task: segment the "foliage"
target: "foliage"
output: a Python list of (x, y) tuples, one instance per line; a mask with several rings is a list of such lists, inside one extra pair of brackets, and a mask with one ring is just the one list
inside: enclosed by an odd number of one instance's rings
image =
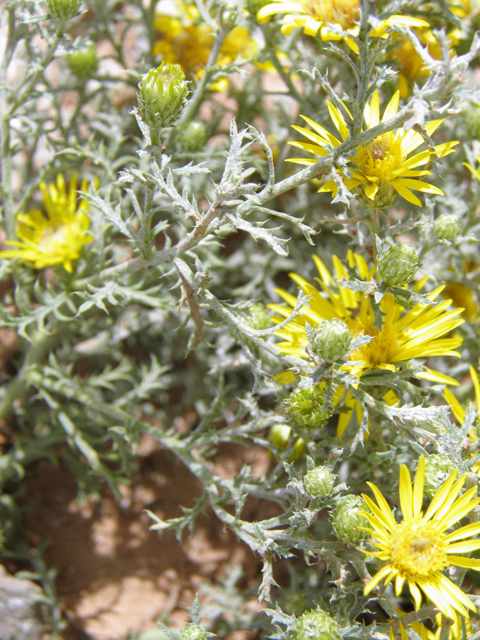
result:
[[(472, 115), (478, 104), (479, 9), (473, 2), (357, 2), (353, 0), (283, 3), (198, 1), (176, 19), (181, 33), (202, 33), (202, 45), (187, 52), (204, 56), (190, 73), (175, 66), (170, 85), (162, 85), (157, 2), (7, 0), (1, 10), (7, 45), (0, 67), (1, 192), (5, 242), (31, 239), (17, 224), (40, 209), (51, 225), (36, 225), (35, 247), (52, 247), (52, 261), (36, 264), (10, 250), (0, 257), (0, 330), (16, 332), (16, 345), (0, 394), (0, 484), (1, 544), (5, 557), (32, 562), (32, 571), (43, 584), (52, 616), (52, 638), (59, 637), (62, 621), (51, 570), (29, 553), (19, 489), (36, 460), (66, 461), (77, 477), (80, 499), (107, 484), (116, 497), (129, 478), (137, 444), (147, 435), (178, 459), (201, 482), (204, 495), (169, 522), (150, 511), (153, 532), (175, 531), (179, 540), (194, 529), (197, 517), (208, 509), (264, 562), (257, 593), (265, 611), (251, 613), (238, 573), (228, 573), (223, 584), (205, 584), (184, 630), (163, 628), (164, 638), (207, 638), (247, 629), (261, 638), (303, 638), (320, 615), (326, 628), (315, 637), (387, 638), (401, 632), (417, 639), (414, 623), (433, 620), (438, 639), (448, 639), (449, 625), (435, 619), (436, 609), (427, 601), (417, 612), (406, 589), (396, 593), (383, 584), (365, 596), (364, 586), (382, 565), (363, 552), (373, 550), (360, 495), (373, 479), (391, 508), (400, 506), (397, 481), (400, 464), (414, 471), (422, 454), (427, 458), (430, 498), (437, 491), (430, 469), (459, 469), (469, 489), (478, 485), (480, 389), (469, 368), (479, 371), (480, 298), (478, 140), (472, 140)], [(58, 189), (55, 206), (89, 218), (74, 258), (53, 255), (66, 243), (61, 218), (48, 212), (50, 185), (75, 173), (84, 183), (77, 194)], [(259, 478), (247, 463), (234, 478), (220, 476), (209, 461), (226, 442), (241, 452), (253, 447), (271, 452), (269, 469)], [(409, 319), (402, 329), (415, 353), (396, 359), (387, 311)], [(243, 515), (247, 499), (271, 502), (277, 515), (251, 522)], [(458, 317), (432, 355), (427, 346), (437, 323)], [(457, 567), (448, 579), (466, 592), (479, 579)], [(174, 421), (191, 410), (197, 414), (196, 428), (180, 434)], [(465, 411), (461, 425), (443, 395), (446, 384)], [(278, 289), (289, 306), (274, 321), (267, 305), (279, 303)], [(290, 428), (281, 445), (268, 437), (274, 424)], [(289, 581), (275, 579), (280, 560), (289, 566)], [(278, 346), (286, 335), (306, 335), (304, 342)], [(344, 23), (332, 18), (340, 5), (352, 13)], [(479, 623), (472, 615), (470, 638), (480, 638)], [(321, 468), (320, 487), (311, 491), (315, 468)], [(455, 638), (464, 636), (466, 624), (456, 622)], [(261, 8), (268, 21), (261, 25), (254, 13)], [(296, 126), (304, 113), (311, 130)], [(371, 324), (359, 326), (367, 306)], [(478, 506), (468, 515), (472, 524), (478, 520)], [(299, 288), (287, 284), (290, 271)]]

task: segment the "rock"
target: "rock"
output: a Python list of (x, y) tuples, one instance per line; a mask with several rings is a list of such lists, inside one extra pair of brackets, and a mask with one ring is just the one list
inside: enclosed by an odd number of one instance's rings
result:
[(0, 564), (0, 640), (41, 640), (46, 632), (46, 626), (44, 622), (43, 607), (35, 598), (43, 593), (41, 588), (30, 580), (12, 577)]

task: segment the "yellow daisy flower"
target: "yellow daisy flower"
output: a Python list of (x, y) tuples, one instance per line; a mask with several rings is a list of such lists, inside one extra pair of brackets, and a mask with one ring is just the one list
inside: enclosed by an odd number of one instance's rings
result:
[[(89, 210), (88, 203), (82, 198), (78, 204), (76, 174), (72, 175), (67, 193), (63, 174), (57, 174), (57, 185), (41, 182), (40, 187), (45, 208), (45, 214), (39, 210), (31, 210), (26, 214), (19, 214), (17, 218), (18, 222), (17, 241), (7, 241), (6, 244), (17, 248), (0, 252), (0, 257), (7, 258), (19, 258), (29, 265), (37, 269), (60, 264), (70, 273), (74, 270), (72, 262), (80, 257), (82, 247), (93, 239), (87, 232), (91, 223), (85, 212)], [(82, 190), (87, 190), (87, 182), (83, 181)]]
[[(350, 276), (338, 257), (334, 254), (333, 259), (335, 274), (334, 278), (318, 256), (313, 256), (319, 275), (316, 279), (325, 294), (321, 294), (317, 288), (295, 273), (289, 274), (304, 294), (310, 296), (309, 303), (301, 308), (300, 315), (275, 334), (285, 340), (278, 345), (283, 354), (309, 358), (301, 347), (307, 343), (306, 322), (311, 326), (320, 324), (324, 320), (341, 319), (347, 324), (353, 337), (358, 337), (360, 333), (374, 337), (370, 343), (362, 346), (350, 354), (349, 358), (354, 364), (341, 367), (359, 379), (364, 372), (376, 369), (395, 371), (400, 363), (416, 358), (424, 358), (432, 356), (461, 356), (455, 349), (463, 342), (461, 336), (443, 337), (465, 321), (459, 317), (463, 310), (457, 309), (446, 312), (451, 300), (435, 303), (442, 290), (442, 285), (426, 296), (432, 304), (416, 304), (410, 311), (406, 311), (389, 292), (380, 301), (380, 308), (383, 313), (383, 325), (380, 331), (375, 325), (374, 309), (369, 295), (364, 292), (355, 292), (340, 285), (338, 281), (344, 278), (348, 280)], [(287, 305), (267, 305), (279, 315), (271, 319), (275, 322), (281, 322), (290, 315), (296, 303), (296, 297), (281, 289), (275, 289)], [(357, 271), (359, 278), (367, 282), (372, 279), (375, 268), (370, 269), (362, 256), (349, 251), (347, 257), (350, 268)], [(337, 435), (342, 436), (349, 422), (355, 407), (355, 401), (348, 393), (345, 398), (347, 411), (340, 416)], [(433, 370), (421, 373), (417, 377), (436, 382), (458, 385), (456, 380)], [(334, 402), (337, 406), (345, 390), (338, 387)], [(286, 383), (295, 380), (291, 373), (284, 376), (282, 381)], [(415, 286), (418, 292), (426, 282), (426, 277)], [(394, 395), (386, 399), (393, 403), (396, 399)]]
[(469, 609), (476, 612), (476, 608), (467, 595), (441, 571), (452, 565), (480, 571), (480, 560), (463, 557), (459, 555), (480, 549), (480, 540), (470, 538), (480, 533), (480, 522), (460, 527), (448, 534), (449, 530), (480, 503), (480, 498), (475, 498), (476, 486), (468, 490), (458, 498), (467, 476), (466, 472), (457, 480), (458, 469), (454, 470), (439, 489), (424, 514), (422, 510), (425, 469), (425, 458), (421, 456), (413, 486), (408, 468), (401, 465), (399, 492), (402, 520), (397, 523), (391, 509), (379, 489), (373, 483), (367, 482), (375, 496), (377, 504), (368, 496), (362, 495), (372, 513), (364, 513), (372, 526), (368, 530), (378, 551), (367, 553), (386, 563), (366, 585), (364, 591), (367, 596), (382, 580), (386, 585), (394, 579), (396, 596), (400, 595), (406, 581), (414, 601), (416, 611), (421, 607), (423, 595), (434, 604), (446, 617), (455, 620), (458, 614), (467, 617)]
[[(153, 48), (153, 55), (161, 55), (167, 64), (179, 64), (187, 76), (201, 78), (208, 60), (215, 39), (211, 27), (202, 21), (199, 11), (194, 4), (175, 0), (176, 15), (169, 15), (161, 13), (156, 14), (154, 26), (160, 38)], [(217, 64), (222, 66), (232, 63), (240, 56), (247, 58), (255, 54), (258, 48), (246, 27), (237, 26), (229, 33), (222, 46)], [(228, 79), (224, 78), (210, 85), (212, 90), (223, 91), (228, 85)]]
[[(319, 34), (323, 40), (341, 40), (345, 38), (338, 30), (348, 32), (353, 38), (359, 34), (359, 28), (356, 23), (360, 20), (360, 0), (277, 0), (261, 8), (257, 15), (260, 24), (267, 22), (271, 16), (279, 14), (286, 14), (283, 19), (281, 30), (286, 36), (299, 27), (303, 28), (305, 34), (313, 36)], [(424, 20), (407, 16), (393, 15), (381, 22), (379, 26), (370, 32), (371, 36), (385, 37), (385, 33), (389, 27), (394, 25), (406, 27), (429, 26)], [(355, 42), (348, 35), (345, 39), (347, 43), (354, 51), (358, 53), (358, 48)]]
[[(367, 145), (361, 145), (354, 156), (348, 157), (351, 164), (351, 178), (343, 177), (346, 187), (356, 193), (363, 204), (368, 207), (382, 208), (393, 204), (398, 194), (411, 203), (421, 207), (421, 202), (411, 191), (418, 191), (443, 195), (443, 190), (420, 180), (432, 172), (428, 169), (417, 169), (428, 164), (433, 157), (441, 158), (451, 153), (459, 141), (453, 141), (435, 146), (433, 150), (427, 149), (410, 156), (425, 141), (420, 133), (412, 129), (408, 131), (402, 128), (380, 135)], [(338, 139), (323, 127), (306, 116), (301, 116), (311, 127), (314, 132), (298, 126), (293, 127), (310, 141), (308, 142), (290, 142), (291, 145), (313, 154), (323, 157), (327, 155), (332, 147), (337, 147), (350, 136), (349, 129), (340, 111), (328, 100), (327, 103), (330, 115), (342, 139)], [(365, 105), (364, 118), (368, 129), (377, 126), (380, 122), (379, 94), (375, 91), (370, 102)], [(398, 90), (385, 109), (381, 122), (386, 122), (398, 112), (400, 94)], [(337, 186), (334, 180), (330, 180), (320, 187), (319, 192), (330, 192), (337, 196)], [(425, 125), (426, 135), (431, 136), (444, 120), (432, 120)], [(319, 159), (293, 158), (288, 161), (307, 166), (314, 163)], [(350, 115), (346, 106), (342, 103), (346, 111)]]

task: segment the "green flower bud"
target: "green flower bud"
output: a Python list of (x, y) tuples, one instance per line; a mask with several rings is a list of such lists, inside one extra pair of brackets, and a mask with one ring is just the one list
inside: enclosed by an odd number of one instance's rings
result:
[[(281, 423), (277, 423), (270, 428), (269, 435), (269, 440), (273, 445), (279, 449), (284, 450), (289, 446), (292, 430), (290, 426)], [(288, 462), (294, 462), (303, 456), (307, 449), (307, 448), (302, 438), (298, 438), (294, 445), (292, 454), (288, 457)], [(283, 454), (279, 457), (282, 458)]]
[(389, 247), (381, 256), (378, 263), (378, 270), (381, 277), (387, 286), (399, 286), (409, 283), (414, 277), (418, 268), (418, 257), (414, 247), (412, 245), (404, 243), (398, 243), (397, 245)]
[(480, 108), (473, 106), (464, 112), (463, 111), (464, 121), (465, 127), (469, 137), (476, 139), (480, 139)]
[(203, 149), (208, 139), (208, 131), (206, 125), (200, 121), (194, 121), (187, 124), (179, 133), (178, 140), (182, 150), (186, 152), (195, 152)]
[(332, 408), (324, 406), (325, 402), (325, 392), (320, 385), (313, 385), (309, 387), (296, 389), (285, 401), (286, 408), (288, 412), (300, 427), (309, 428), (322, 427), (332, 413)]
[(308, 471), (303, 478), (303, 483), (306, 490), (311, 496), (322, 498), (328, 496), (332, 491), (335, 481), (335, 475), (327, 468), (323, 466), (320, 466)]
[(294, 626), (292, 635), (295, 640), (337, 640), (339, 637), (337, 623), (333, 618), (317, 606), (317, 609), (306, 612), (298, 618)]
[(352, 336), (346, 323), (339, 319), (334, 319), (330, 321), (324, 320), (320, 324), (313, 326), (312, 333), (311, 345), (314, 352), (321, 358), (330, 362), (334, 362), (344, 357), (348, 351), (352, 340)]
[(180, 636), (179, 640), (206, 640), (213, 635), (205, 630), (200, 626), (192, 623), (188, 623), (180, 632)]
[(257, 303), (252, 306), (249, 310), (248, 324), (252, 329), (257, 330), (263, 330), (271, 327), (272, 323), (263, 304)]
[(78, 13), (81, 2), (81, 0), (48, 0), (46, 1), (48, 12), (50, 16), (59, 20), (68, 20), (74, 17)]
[(137, 98), (139, 103), (139, 111), (143, 120), (150, 128), (157, 129), (170, 125), (178, 118), (186, 103), (186, 97), (188, 93), (188, 83), (180, 66), (175, 64), (170, 65), (163, 62), (158, 68), (151, 69), (142, 79), (138, 86)]
[(365, 502), (360, 496), (352, 495), (348, 495), (343, 497), (338, 501), (335, 512), (333, 513), (332, 524), (336, 535), (341, 541), (356, 545), (370, 535), (365, 531), (359, 527), (368, 527), (369, 523), (367, 519), (361, 512), (369, 511)]
[(85, 81), (94, 76), (98, 68), (99, 62), (95, 45), (92, 44), (82, 49), (79, 49), (68, 54), (66, 59), (70, 71), (80, 79)]
[(425, 461), (425, 470), (424, 491), (427, 496), (433, 498), (438, 489), (448, 477), (455, 468), (454, 464), (450, 459), (443, 455), (439, 454), (434, 454), (427, 457)]
[(460, 224), (457, 217), (452, 214), (442, 214), (434, 223), (434, 229), (435, 233), (439, 239), (453, 240), (460, 232)]

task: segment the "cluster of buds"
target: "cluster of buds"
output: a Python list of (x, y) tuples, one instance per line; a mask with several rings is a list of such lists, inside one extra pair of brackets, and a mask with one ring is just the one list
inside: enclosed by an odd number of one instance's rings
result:
[(158, 68), (151, 69), (142, 79), (139, 84), (137, 96), (140, 114), (144, 122), (152, 129), (156, 131), (171, 124), (177, 120), (186, 103), (189, 90), (185, 75), (180, 66), (176, 64), (167, 64), (163, 62)]
[(329, 362), (334, 362), (343, 358), (348, 352), (352, 340), (352, 336), (346, 323), (339, 319), (334, 319), (330, 321), (324, 320), (319, 324), (314, 326), (311, 332), (310, 342), (313, 352), (317, 354), (320, 358)]
[(343, 542), (357, 545), (369, 536), (367, 532), (360, 528), (369, 526), (368, 519), (361, 513), (368, 510), (366, 503), (360, 496), (352, 495), (348, 495), (341, 498), (338, 502), (332, 518), (332, 523), (336, 536)]
[(81, 0), (47, 0), (47, 9), (50, 16), (58, 20), (65, 21), (70, 19), (76, 16), (80, 8)]
[(340, 637), (338, 631), (338, 627), (336, 621), (327, 613), (318, 607), (316, 609), (306, 612), (296, 620), (292, 630), (292, 635), (295, 640), (336, 640)]
[(414, 247), (412, 245), (404, 243), (400, 243), (390, 247), (380, 255), (378, 263), (378, 271), (384, 283), (391, 287), (404, 285), (412, 281), (418, 269), (418, 257)]
[(460, 232), (460, 224), (458, 219), (455, 215), (451, 214), (443, 214), (434, 222), (434, 229), (436, 236), (440, 239), (453, 240)]
[(318, 384), (303, 388), (299, 388), (292, 392), (285, 401), (285, 405), (288, 412), (292, 418), (299, 427), (310, 429), (323, 426), (332, 413), (331, 407), (325, 405), (325, 390)]

